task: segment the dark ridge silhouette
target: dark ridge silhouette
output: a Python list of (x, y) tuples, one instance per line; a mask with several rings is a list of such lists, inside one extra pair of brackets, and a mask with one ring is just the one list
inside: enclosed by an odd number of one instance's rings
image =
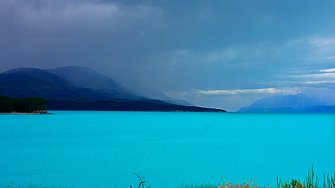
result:
[(160, 100), (170, 103), (178, 104), (182, 105), (191, 106), (193, 105), (186, 101), (180, 100), (175, 100), (170, 98), (163, 93), (158, 91), (147, 85), (143, 83), (138, 79), (131, 79), (125, 75), (125, 77), (121, 79), (122, 81), (121, 83), (119, 78), (118, 81), (110, 77), (88, 68), (79, 66), (68, 66), (64, 67), (50, 69), (45, 69), (45, 71), (55, 74), (64, 79), (68, 81), (77, 87), (94, 89), (103, 92), (108, 93), (119, 98), (135, 99), (142, 98), (146, 98)]
[(137, 100), (121, 100), (117, 101), (107, 100), (102, 100), (90, 102), (73, 101), (65, 100), (59, 100), (50, 99), (48, 102), (48, 110), (67, 110), (90, 111), (174, 111), (197, 112), (227, 112), (224, 110), (217, 109), (192, 106), (185, 106), (173, 104), (155, 100), (145, 100), (141, 101)]
[[(32, 96), (45, 98), (48, 102), (48, 110), (90, 110), (137, 111), (218, 111), (222, 112), (225, 110), (221, 110), (185, 105), (180, 105), (160, 100), (156, 100), (143, 97), (134, 94), (108, 77), (103, 76), (89, 69), (74, 67), (68, 67), (66, 68), (55, 69), (47, 71), (35, 68), (18, 68), (6, 72), (0, 73), (0, 95), (5, 95), (10, 97), (21, 98), (30, 97)], [(65, 79), (51, 72), (56, 72), (68, 79)]]
[(136, 99), (141, 97), (135, 94), (129, 89), (123, 86), (113, 79), (109, 77), (99, 73), (91, 69), (85, 67), (75, 66), (69, 66), (67, 67), (63, 67), (52, 69), (46, 69), (45, 71), (52, 73), (66, 80), (72, 84), (77, 87), (89, 89), (93, 89), (112, 96), (115, 98), (121, 98)]
[[(20, 68), (12, 70), (0, 74), (0, 94), (1, 94), (13, 97), (23, 97), (36, 96), (50, 99), (51, 98), (55, 98), (83, 100), (90, 101), (98, 99), (130, 98), (130, 94), (124, 94), (121, 92), (110, 90), (102, 90), (91, 88), (85, 88), (79, 87), (55, 74), (40, 69), (32, 68)], [(134, 94), (131, 98), (136, 98)]]

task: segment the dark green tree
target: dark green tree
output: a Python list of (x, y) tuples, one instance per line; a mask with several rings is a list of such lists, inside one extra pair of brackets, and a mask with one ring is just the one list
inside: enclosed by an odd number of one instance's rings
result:
[(47, 100), (43, 98), (38, 97), (18, 98), (13, 98), (1, 95), (0, 96), (0, 112), (29, 112), (42, 111), (46, 111), (47, 109)]

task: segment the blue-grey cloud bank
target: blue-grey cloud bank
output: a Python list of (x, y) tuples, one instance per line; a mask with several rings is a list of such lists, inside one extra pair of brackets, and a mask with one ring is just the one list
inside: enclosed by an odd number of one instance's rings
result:
[(334, 103), (335, 75), (335, 2), (306, 0), (288, 1), (263, 1), (259, 0), (243, 1), (236, 0), (216, 1), (207, 1), (187, 0), (183, 1), (167, 0), (154, 1), (148, 0), (135, 1), (123, 0), (7, 0), (0, 3), (0, 72), (17, 67), (29, 67), (50, 68), (71, 65), (77, 65), (91, 68), (113, 77), (138, 79), (174, 98), (187, 100), (196, 105), (222, 108), (233, 111), (245, 106), (262, 97), (270, 95), (304, 93), (315, 96)]

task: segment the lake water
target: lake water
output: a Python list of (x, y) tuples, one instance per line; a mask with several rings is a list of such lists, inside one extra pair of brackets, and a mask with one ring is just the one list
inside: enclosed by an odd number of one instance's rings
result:
[(153, 188), (175, 187), (184, 183), (198, 183), (207, 182), (219, 184), (223, 175), (226, 181), (235, 183), (257, 178), (256, 184), (276, 186), (277, 175), (283, 179), (305, 179), (309, 168), (314, 164), (314, 171), (323, 177), (323, 173), (335, 173), (335, 114), (254, 114), (232, 113), (197, 113), (175, 112), (74, 112), (54, 111), (52, 115), (0, 115), (0, 187), (12, 183), (16, 185), (30, 184), (37, 185), (65, 185), (77, 188), (108, 187), (127, 188), (131, 183), (134, 188), (138, 178), (132, 173), (140, 173)]

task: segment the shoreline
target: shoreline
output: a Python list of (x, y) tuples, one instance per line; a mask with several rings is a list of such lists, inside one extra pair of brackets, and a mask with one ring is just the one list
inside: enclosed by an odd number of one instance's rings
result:
[(0, 115), (50, 115), (53, 113), (43, 112), (0, 112)]

